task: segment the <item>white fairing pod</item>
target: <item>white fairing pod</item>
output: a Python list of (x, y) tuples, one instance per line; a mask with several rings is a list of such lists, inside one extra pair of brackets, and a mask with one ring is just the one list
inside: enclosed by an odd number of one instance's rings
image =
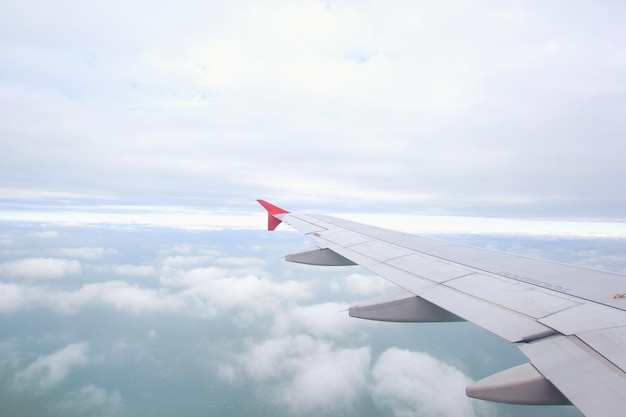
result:
[(517, 404), (532, 405), (570, 405), (569, 401), (555, 386), (533, 367), (529, 362), (503, 371), (490, 376), (474, 383), (466, 388), (466, 392), (467, 396), (490, 401)]
[(463, 321), (463, 319), (436, 305), (411, 293), (402, 291), (380, 297), (358, 304), (349, 308), (349, 315), (352, 317), (383, 321), (398, 322), (446, 322)]
[(328, 248), (321, 248), (318, 247), (314, 248), (308, 249), (291, 254), (285, 256), (286, 261), (311, 265), (328, 266), (349, 266), (356, 265), (355, 263)]

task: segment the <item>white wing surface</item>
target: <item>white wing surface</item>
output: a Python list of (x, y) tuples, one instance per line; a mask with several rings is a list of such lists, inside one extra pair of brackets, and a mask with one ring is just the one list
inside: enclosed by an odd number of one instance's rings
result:
[(322, 215), (294, 214), (259, 199), (268, 212), (268, 229), (273, 230), (280, 222), (285, 222), (318, 243), (316, 248), (285, 256), (288, 261), (319, 265), (359, 265), (399, 286), (401, 291), (350, 307), (350, 316), (387, 321), (432, 322), (467, 320), (513, 343), (528, 357), (528, 363), (490, 376), (467, 387), (467, 395), (487, 400), (521, 404), (572, 404), (588, 417), (620, 417), (626, 415), (626, 299), (618, 296), (626, 292), (626, 276), (492, 251), (407, 234)]

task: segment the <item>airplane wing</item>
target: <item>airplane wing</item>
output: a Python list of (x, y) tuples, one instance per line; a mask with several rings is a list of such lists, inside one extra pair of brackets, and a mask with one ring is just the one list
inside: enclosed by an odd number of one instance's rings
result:
[(353, 317), (389, 321), (422, 322), (469, 321), (517, 345), (528, 359), (528, 363), (494, 374), (467, 387), (467, 396), (498, 402), (541, 405), (572, 404), (588, 417), (616, 417), (626, 415), (626, 276), (618, 274), (486, 250), (398, 232), (323, 215), (295, 214), (262, 200), (257, 200), (268, 212), (268, 229), (273, 230), (283, 221), (318, 243), (317, 247), (285, 256), (288, 261), (317, 265), (359, 265), (399, 286), (399, 292), (351, 306), (348, 313)]

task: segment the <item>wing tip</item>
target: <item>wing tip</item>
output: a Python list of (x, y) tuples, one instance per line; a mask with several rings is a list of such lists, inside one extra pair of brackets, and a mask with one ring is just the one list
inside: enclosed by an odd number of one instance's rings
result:
[(289, 211), (261, 199), (257, 199), (257, 202), (267, 211), (268, 215), (268, 230), (271, 231), (275, 230), (278, 225), (283, 221), (275, 217), (275, 215), (289, 213)]

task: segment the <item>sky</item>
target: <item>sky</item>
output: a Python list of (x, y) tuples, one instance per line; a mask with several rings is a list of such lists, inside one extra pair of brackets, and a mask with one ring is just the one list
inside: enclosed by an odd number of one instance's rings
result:
[[(395, 290), (390, 285), (358, 268), (316, 268), (286, 264), (281, 256), (312, 244), (284, 226), (274, 233), (264, 232), (265, 214), (255, 200), (259, 197), (294, 211), (320, 212), (485, 247), (626, 273), (623, 178), (626, 149), (626, 5), (618, 1), (392, 1), (144, 1), (0, 1), (0, 405), (0, 415), (215, 416), (544, 416), (547, 409), (493, 404), (465, 398), (466, 384), (526, 361), (515, 347), (468, 323), (406, 325), (349, 319), (344, 311), (349, 305)], [(580, 416), (572, 407), (553, 407), (550, 416)]]
[(393, 1), (181, 1), (33, 2), (2, 1), (0, 17), (0, 202), (3, 212), (77, 211), (96, 210), (118, 213), (134, 208), (216, 211), (245, 216), (256, 210), (254, 199), (262, 198), (297, 209), (337, 212), (574, 219), (622, 221), (625, 202), (623, 194), (626, 96), (626, 5), (617, 1), (508, 1)]

